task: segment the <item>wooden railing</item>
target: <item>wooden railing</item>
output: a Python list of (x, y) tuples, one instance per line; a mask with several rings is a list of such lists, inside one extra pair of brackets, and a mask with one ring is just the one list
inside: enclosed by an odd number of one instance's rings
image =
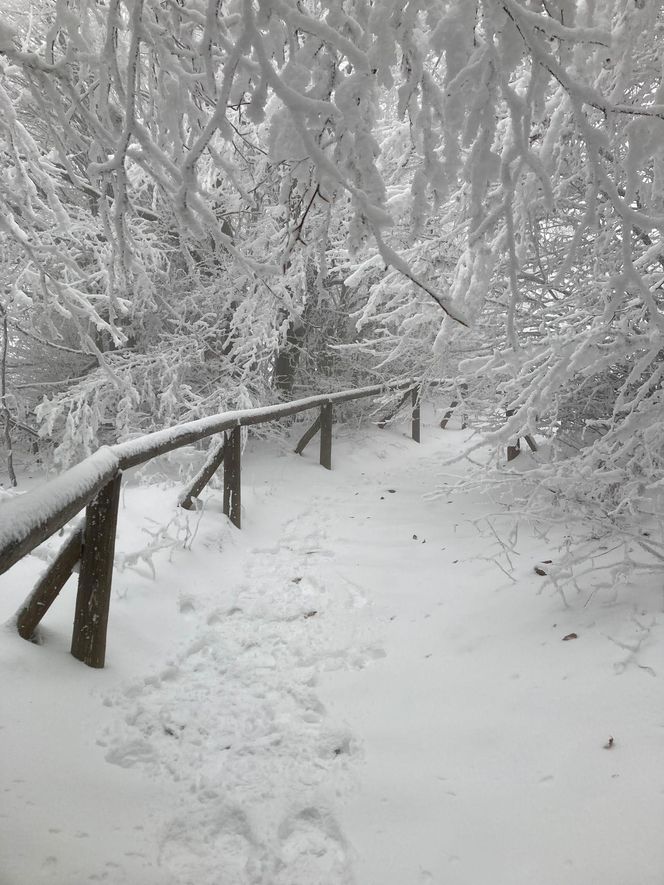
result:
[(122, 472), (171, 451), (220, 433), (225, 434), (222, 442), (212, 450), (204, 465), (180, 499), (181, 506), (191, 508), (192, 502), (223, 463), (224, 474), (223, 511), (239, 529), (241, 522), (241, 428), (276, 420), (308, 410), (320, 409), (319, 416), (294, 449), (300, 455), (316, 433), (320, 432), (320, 464), (331, 470), (333, 411), (335, 405), (394, 392), (406, 391), (396, 407), (387, 417), (387, 421), (410, 398), (412, 410), (412, 438), (420, 442), (420, 386), (411, 380), (312, 397), (274, 406), (222, 413), (145, 435), (127, 442), (101, 448), (80, 463), (38, 489), (16, 497), (0, 505), (0, 575), (63, 527), (85, 508), (85, 518), (71, 529), (66, 541), (17, 614), (15, 626), (24, 639), (33, 640), (37, 626), (79, 562), (79, 574), (71, 653), (90, 667), (104, 667), (108, 616), (110, 601), (118, 506)]

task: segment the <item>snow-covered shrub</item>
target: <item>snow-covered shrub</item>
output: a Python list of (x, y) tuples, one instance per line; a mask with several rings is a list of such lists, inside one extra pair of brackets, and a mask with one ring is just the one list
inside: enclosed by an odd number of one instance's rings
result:
[(116, 5), (77, 0), (56, 5), (48, 21), (3, 39), (0, 48), (0, 232), (4, 263), (32, 303), (29, 332), (90, 355), (94, 365), (73, 376), (65, 372), (40, 408), (44, 428), (62, 435), (64, 460), (110, 437), (265, 398), (394, 377), (444, 378), (468, 397), (497, 452), (516, 435), (544, 433), (550, 441), (534, 475), (557, 503), (566, 496), (620, 517), (657, 498), (664, 436), (660, 417), (664, 208), (664, 94), (661, 83), (664, 16), (658, 3), (569, 0), (443, 0), (398, 4), (235, 1), (217, 11), (202, 1), (165, 6), (156, 0), (121, 0)]

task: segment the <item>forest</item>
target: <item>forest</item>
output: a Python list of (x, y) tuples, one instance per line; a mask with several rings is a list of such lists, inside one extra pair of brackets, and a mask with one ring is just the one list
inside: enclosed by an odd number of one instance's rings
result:
[(280, 0), (49, 0), (31, 7), (15, 0), (0, 25), (0, 405), (8, 483), (17, 482), (11, 452), (28, 452), (62, 468), (104, 444), (215, 412), (412, 376), (425, 385), (435, 381), (474, 416), (480, 446), (500, 447), (525, 433), (546, 438), (542, 456), (524, 484), (523, 498), (534, 512), (567, 506), (613, 531), (655, 511), (663, 469), (664, 99), (661, 64), (664, 20), (659, 4), (642, 0), (331, 0), (327, 2)]
[[(5, 771), (0, 819), (1, 885), (517, 885), (661, 885), (664, 763), (661, 705), (664, 434), (664, 5), (657, 0), (3, 0), (0, 21), (0, 575), (0, 754)], [(320, 457), (304, 445), (320, 432)]]

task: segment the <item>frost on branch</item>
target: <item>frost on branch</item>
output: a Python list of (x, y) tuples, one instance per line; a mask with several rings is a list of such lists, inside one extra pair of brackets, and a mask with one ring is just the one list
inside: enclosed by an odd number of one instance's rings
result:
[[(40, 414), (51, 430), (89, 420), (89, 439), (77, 441), (83, 449), (119, 427), (160, 419), (168, 412), (184, 417), (208, 402), (210, 367), (226, 400), (269, 395), (276, 358), (306, 311), (311, 293), (301, 269), (314, 263), (317, 291), (329, 296), (340, 249), (372, 249), (442, 310), (458, 316), (439, 281), (420, 276), (393, 235), (387, 185), (379, 162), (387, 106), (385, 89), (398, 84), (397, 105), (415, 117), (425, 155), (419, 213), (427, 199), (440, 202), (445, 190), (445, 174), (435, 146), (442, 105), (430, 68), (430, 50), (421, 25), (432, 17), (423, 10), (369, 10), (355, 3), (233, 2), (220, 7), (199, 0), (166, 6), (153, 0), (80, 1), (56, 5), (50, 18), (25, 31), (3, 30), (0, 57), (3, 71), (1, 148), (4, 160), (0, 192), (3, 242), (36, 308), (30, 331), (54, 345), (83, 350), (94, 358), (89, 383), (65, 364)], [(155, 362), (170, 351), (172, 361), (185, 359), (177, 381), (156, 382)], [(250, 362), (251, 338), (260, 343), (261, 359)]]
[[(568, 490), (619, 515), (658, 495), (662, 346), (664, 107), (660, 64), (664, 23), (659, 4), (562, 0), (430, 0), (405, 4), (279, 0), (237, 0), (221, 6), (197, 0), (167, 6), (152, 0), (77, 0), (28, 32), (3, 30), (0, 42), (1, 245), (4, 276), (15, 282), (7, 319), (23, 349), (51, 353), (56, 375), (17, 397), (28, 416), (45, 393), (38, 415), (62, 442), (62, 458), (75, 457), (101, 440), (248, 402), (378, 376), (446, 377), (452, 387), (463, 380), (497, 448), (512, 434), (544, 432), (552, 439), (553, 457), (537, 469), (558, 498)], [(507, 428), (500, 426), (506, 409), (515, 410)], [(25, 369), (9, 380), (19, 390)]]

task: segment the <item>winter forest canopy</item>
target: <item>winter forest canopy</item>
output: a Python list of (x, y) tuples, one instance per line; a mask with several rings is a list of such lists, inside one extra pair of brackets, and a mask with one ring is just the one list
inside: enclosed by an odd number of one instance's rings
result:
[(395, 378), (445, 379), (451, 394), (463, 396), (490, 441), (499, 443), (519, 433), (545, 433), (553, 445), (530, 476), (555, 499), (587, 503), (614, 522), (649, 504), (663, 481), (664, 267), (664, 17), (656, 0), (68, 0), (16, 1), (0, 26), (0, 279), (2, 415), (6, 442), (28, 447), (37, 436), (55, 443), (50, 453), (61, 465), (77, 460), (103, 442), (231, 408)]

